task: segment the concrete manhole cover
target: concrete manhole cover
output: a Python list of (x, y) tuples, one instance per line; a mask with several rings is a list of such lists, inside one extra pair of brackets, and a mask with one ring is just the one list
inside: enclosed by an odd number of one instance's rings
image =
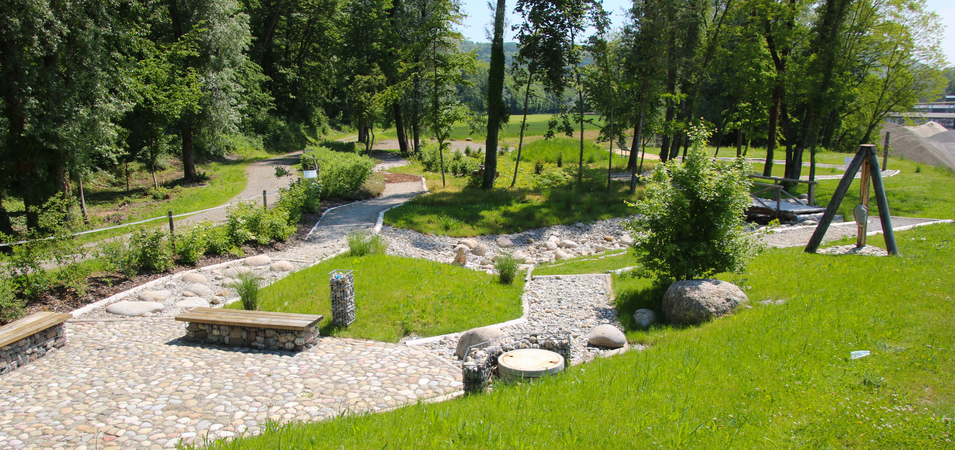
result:
[(557, 373), (564, 368), (564, 357), (554, 352), (538, 349), (520, 349), (505, 353), (498, 360), (498, 371), (501, 379), (508, 381), (518, 381), (524, 379), (534, 379)]

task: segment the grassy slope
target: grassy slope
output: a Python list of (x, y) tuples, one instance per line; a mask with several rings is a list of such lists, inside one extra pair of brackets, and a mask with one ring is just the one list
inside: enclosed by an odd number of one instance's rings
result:
[[(347, 417), (303, 426), (285, 426), (259, 437), (218, 444), (213, 448), (525, 448), (762, 448), (766, 447), (935, 448), (951, 447), (955, 409), (955, 329), (949, 322), (955, 312), (953, 267), (955, 259), (955, 225), (940, 225), (898, 233), (903, 256), (890, 258), (808, 255), (796, 249), (774, 250), (760, 256), (740, 282), (755, 304), (732, 317), (685, 330), (665, 327), (627, 333), (630, 339), (653, 343), (649, 349), (572, 368), (559, 376), (539, 383), (497, 388), (495, 392), (432, 405), (415, 405), (384, 414)], [(647, 291), (643, 280), (618, 280), (615, 287), (625, 314), (628, 297)], [(870, 349), (872, 356), (850, 361), (849, 351)], [(764, 299), (785, 299), (785, 304), (768, 306), (757, 303)]]
[[(547, 114), (533, 114), (527, 116), (527, 128), (525, 132), (525, 139), (542, 136), (548, 131), (548, 122), (553, 115)], [(519, 139), (520, 127), (522, 116), (519, 114), (511, 114), (508, 125), (502, 128), (499, 138), (509, 144), (516, 145)], [(452, 139), (461, 140), (471, 137), (476, 141), (485, 141), (485, 135), (481, 134), (469, 134), (469, 129), (466, 123), (458, 123), (454, 128), (450, 136)], [(394, 128), (390, 128), (376, 133), (376, 140), (393, 139), (397, 139), (397, 134)], [(600, 129), (596, 125), (587, 123), (585, 126), (585, 132), (590, 132)], [(599, 120), (596, 116), (586, 116), (588, 119)], [(579, 124), (574, 124), (575, 130), (579, 130)], [(431, 136), (424, 135), (425, 139)]]
[[(511, 285), (501, 285), (494, 276), (449, 265), (423, 260), (378, 255), (361, 257), (340, 256), (293, 274), (263, 289), (260, 295), (260, 310), (316, 314), (324, 315), (321, 334), (396, 342), (406, 335), (429, 336), (461, 331), (476, 327), (502, 322), (520, 317), (523, 280), (517, 280)], [(348, 329), (337, 329), (331, 326), (331, 311), (328, 272), (336, 269), (354, 270), (357, 320)], [(242, 308), (237, 302), (232, 308)]]

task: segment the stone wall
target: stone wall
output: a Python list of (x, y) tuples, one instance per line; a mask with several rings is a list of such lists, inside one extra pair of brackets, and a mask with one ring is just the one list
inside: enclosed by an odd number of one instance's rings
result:
[(552, 351), (561, 355), (567, 365), (571, 359), (571, 337), (569, 333), (519, 333), (510, 335), (485, 343), (477, 344), (469, 349), (462, 366), (464, 390), (466, 394), (481, 393), (486, 391), (493, 377), (497, 376), (498, 358), (506, 352), (519, 349), (542, 349)]
[(315, 343), (319, 335), (319, 330), (317, 324), (311, 327), (306, 331), (298, 331), (264, 328), (206, 324), (189, 322), (186, 327), (186, 339), (191, 341), (238, 347), (246, 347), (267, 350), (299, 351)]
[(59, 324), (17, 341), (0, 348), (0, 375), (10, 372), (27, 363), (39, 359), (52, 349), (64, 346), (68, 342), (64, 324)]

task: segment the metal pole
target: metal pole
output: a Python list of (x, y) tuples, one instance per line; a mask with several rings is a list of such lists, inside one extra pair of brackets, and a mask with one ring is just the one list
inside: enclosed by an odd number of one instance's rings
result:
[(887, 158), (889, 150), (890, 135), (891, 133), (890, 132), (886, 132), (885, 141), (884, 143), (883, 158), (882, 170), (885, 170), (887, 167)]
[(266, 208), (268, 207), (267, 196), (267, 191), (265, 190), (264, 189), (262, 194), (263, 200), (263, 204), (264, 208)]

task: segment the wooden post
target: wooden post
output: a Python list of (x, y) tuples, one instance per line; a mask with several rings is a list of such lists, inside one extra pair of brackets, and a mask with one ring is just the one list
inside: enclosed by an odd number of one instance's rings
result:
[(863, 248), (866, 244), (866, 238), (868, 219), (869, 198), (870, 190), (870, 180), (871, 174), (870, 163), (867, 154), (866, 157), (862, 164), (860, 183), (860, 191), (859, 204), (865, 207), (866, 214), (865, 221), (861, 223), (857, 223), (857, 248)]
[(265, 190), (264, 189), (262, 193), (263, 203), (263, 207), (267, 209), (268, 205), (267, 198), (267, 191)]
[(872, 145), (868, 144), (860, 146), (855, 158), (850, 163), (842, 179), (836, 189), (823, 216), (817, 226), (804, 251), (808, 253), (815, 253), (820, 245), (835, 215), (838, 208), (846, 194), (856, 173), (858, 173), (867, 152), (866, 147)]
[(173, 250), (176, 251), (176, 246), (174, 234), (174, 228), (173, 211), (169, 209), (168, 213), (168, 217), (170, 233), (170, 241), (172, 244)]

